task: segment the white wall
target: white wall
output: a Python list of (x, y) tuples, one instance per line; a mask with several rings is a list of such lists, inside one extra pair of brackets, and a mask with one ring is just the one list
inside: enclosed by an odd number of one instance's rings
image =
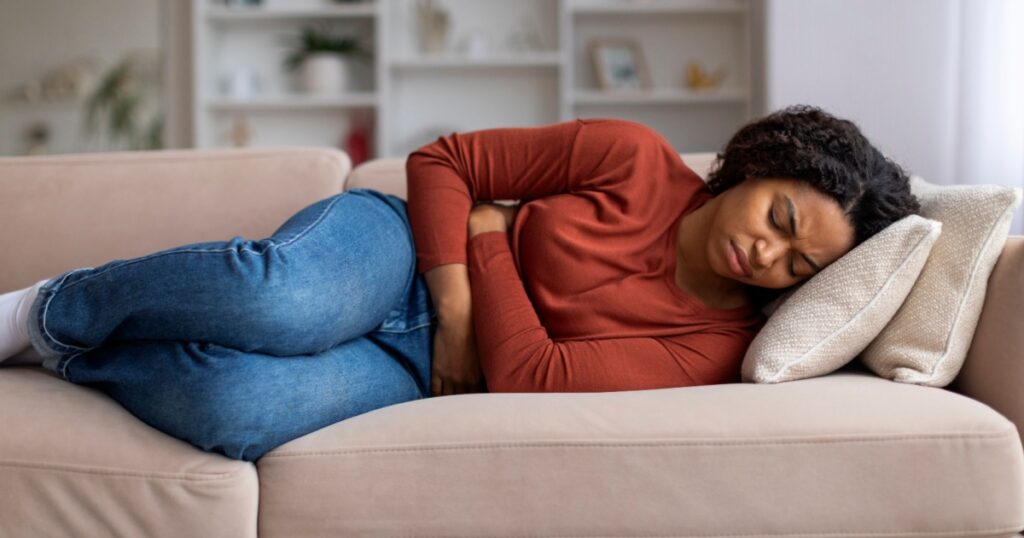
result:
[(766, 0), (766, 69), (765, 98), (768, 111), (799, 103), (813, 104), (857, 124), (868, 138), (884, 153), (910, 171), (934, 183), (948, 184), (957, 182), (953, 175), (955, 134), (958, 31), (958, 0)]
[[(159, 49), (158, 14), (159, 0), (91, 0), (87, 2), (63, 0), (0, 0), (0, 94), (7, 92), (78, 56), (95, 56), (107, 67), (120, 58), (124, 51), (136, 48)], [(83, 144), (80, 134), (83, 125), (81, 103), (62, 103), (36, 104), (0, 99), (0, 155), (21, 154), (24, 148), (24, 129), (34, 121), (41, 120), (51, 124), (51, 140), (49, 147), (52, 153), (61, 153), (97, 150)]]

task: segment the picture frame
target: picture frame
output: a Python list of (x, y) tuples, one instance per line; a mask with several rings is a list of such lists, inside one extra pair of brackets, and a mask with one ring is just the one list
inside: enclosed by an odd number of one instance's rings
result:
[(621, 37), (603, 37), (591, 39), (588, 43), (588, 50), (599, 86), (603, 90), (649, 90), (652, 86), (650, 76), (642, 49), (636, 39)]

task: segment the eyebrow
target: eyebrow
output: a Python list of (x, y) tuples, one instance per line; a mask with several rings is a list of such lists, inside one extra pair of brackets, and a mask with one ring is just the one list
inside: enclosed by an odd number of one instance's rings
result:
[[(790, 197), (784, 194), (783, 196), (788, 214), (790, 227), (792, 233), (796, 238), (796, 211), (793, 203)], [(822, 268), (804, 253), (800, 254), (812, 268), (814, 268), (816, 274)]]

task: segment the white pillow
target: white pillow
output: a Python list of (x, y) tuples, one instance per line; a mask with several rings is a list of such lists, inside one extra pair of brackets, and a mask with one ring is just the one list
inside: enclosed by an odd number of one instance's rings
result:
[(942, 223), (916, 215), (910, 215), (887, 227), (851, 250), (795, 289), (776, 309), (748, 347), (740, 371), (743, 382), (774, 383), (824, 375), (839, 369), (855, 357), (870, 343), (892, 317), (909, 293), (941, 231)]
[(998, 185), (966, 185), (942, 186), (931, 184), (917, 176), (911, 176), (911, 189), (921, 202), (921, 216), (943, 222), (943, 231), (918, 279), (901, 307), (888, 324), (864, 351), (861, 360), (868, 368), (880, 376), (894, 381), (939, 387), (949, 384), (961, 370), (982, 310), (989, 277), (1006, 241), (1013, 214), (1021, 203), (1022, 189)]

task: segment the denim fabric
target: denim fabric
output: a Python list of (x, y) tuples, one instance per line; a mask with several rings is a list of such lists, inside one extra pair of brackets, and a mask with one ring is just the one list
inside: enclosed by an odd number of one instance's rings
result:
[(295, 214), (268, 238), (195, 243), (95, 267), (74, 269), (47, 281), (31, 307), (29, 332), (32, 345), (44, 358), (43, 366), (74, 383), (99, 387), (145, 423), (203, 449), (250, 462), (285, 442), (341, 420), (386, 406), (430, 396), (432, 342), (438, 318), (423, 276), (415, 273), (416, 256), (404, 200), (372, 189), (352, 189), (313, 203)]

